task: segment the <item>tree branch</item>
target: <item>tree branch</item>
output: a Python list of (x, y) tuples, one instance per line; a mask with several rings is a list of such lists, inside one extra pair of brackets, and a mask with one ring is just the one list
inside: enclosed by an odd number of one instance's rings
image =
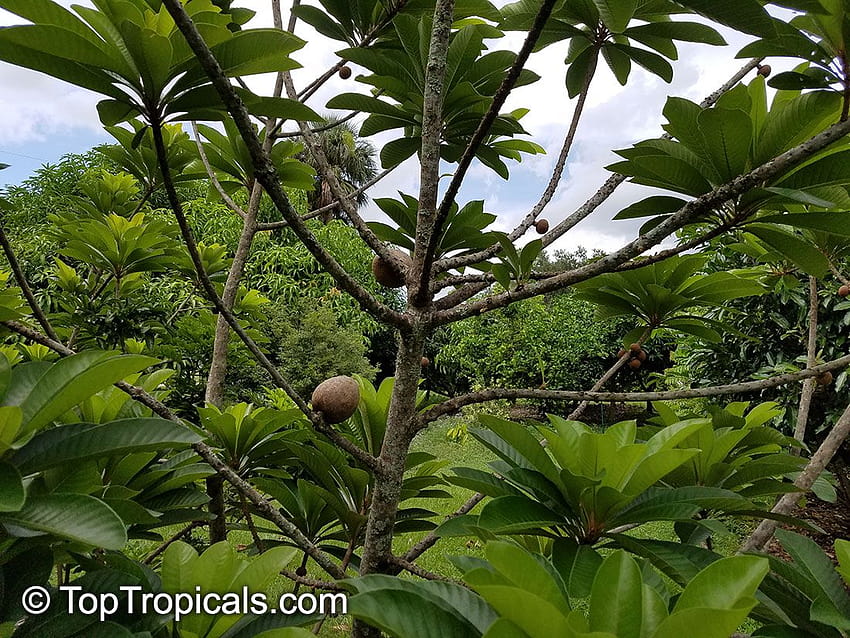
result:
[(594, 262), (543, 281), (526, 285), (461, 306), (435, 313), (434, 320), (437, 325), (458, 321), (467, 317), (496, 309), (517, 301), (562, 289), (602, 273), (610, 271), (654, 246), (674, 232), (697, 219), (706, 212), (734, 197), (790, 169), (850, 133), (850, 121), (834, 124), (821, 133), (759, 166), (748, 173), (740, 176), (687, 203), (655, 228), (634, 240), (622, 248)]
[[(412, 562), (436, 544), (440, 537), (432, 531), (412, 547), (405, 554), (403, 558), (405, 561)], [(459, 508), (453, 513), (447, 516), (445, 520), (448, 520), (467, 514), (479, 503), (486, 497), (481, 493), (476, 493)]]
[(460, 160), (437, 212), (433, 231), (430, 236), (425, 253), (422, 257), (423, 261), (417, 290), (420, 298), (427, 293), (429, 280), (437, 246), (441, 231), (467, 172), (480, 145), (486, 137), (501, 108), (512, 91), (525, 65), (539, 38), (557, 0), (543, 0), (540, 9), (516, 58), (495, 95), (488, 111), (480, 122), (478, 127), (472, 136)]
[[(392, 262), (400, 271), (404, 266), (390, 248), (382, 242), (368, 226), (358, 212), (352, 198), (348, 197), (344, 191), (325, 154), (317, 138), (310, 130), (306, 122), (298, 121), (297, 124), (301, 132), (302, 137), (317, 165), (319, 174), (328, 185), (337, 203), (342, 207), (356, 231), (367, 245), (384, 260)], [(289, 99), (297, 99), (290, 72), (283, 72), (283, 80)]]
[(58, 337), (43, 310), (38, 303), (21, 267), (6, 234), (3, 225), (0, 223), (0, 244), (12, 271), (15, 279), (32, 311), (32, 313), (47, 335), (54, 340), (59, 341)]
[[(808, 339), (807, 346), (807, 367), (810, 368), (816, 365), (817, 354), (818, 307), (819, 303), (817, 278), (810, 276), (809, 281)], [(809, 378), (803, 383), (794, 433), (794, 438), (802, 443), (804, 441), (811, 403), (816, 383), (816, 378)]]
[(443, 576), (430, 571), (404, 558), (394, 556), (389, 559), (389, 563), (401, 570), (406, 571), (421, 578), (426, 580), (447, 582), (467, 587), (465, 584), (460, 581)]
[(436, 243), (439, 230), (437, 203), (439, 183), (440, 151), (442, 139), (442, 115), (448, 50), (454, 11), (454, 0), (438, 0), (434, 14), (428, 58), (426, 66), (422, 113), (420, 161), (420, 184), (416, 228), (415, 246), (411, 271), (408, 275), (409, 288), (408, 297), (416, 306), (425, 306), (430, 300), (430, 266), (429, 251)]
[(455, 413), (465, 406), (503, 399), (534, 399), (558, 401), (588, 401), (611, 402), (646, 401), (661, 401), (718, 396), (733, 394), (755, 392), (785, 385), (816, 376), (828, 371), (835, 371), (850, 365), (850, 354), (832, 361), (796, 372), (779, 375), (766, 379), (708, 387), (654, 392), (602, 392), (559, 390), (525, 389), (506, 389), (496, 388), (483, 390), (459, 396), (436, 405), (418, 416), (418, 429), (422, 428), (445, 415)]
[[(823, 442), (812, 456), (808, 463), (793, 484), (803, 492), (808, 492), (814, 483), (832, 459), (842, 444), (850, 434), (850, 406), (848, 406)], [(762, 550), (773, 535), (778, 525), (778, 521), (765, 519), (741, 546), (738, 553)], [(793, 492), (783, 495), (772, 509), (772, 513), (787, 515), (791, 512), (800, 500), (800, 493)]]
[(288, 569), (282, 569), (279, 573), (294, 582), (312, 589), (318, 589), (337, 592), (343, 592), (347, 591), (342, 587), (333, 582), (323, 581), (305, 576), (300, 576), (294, 572)]
[(340, 447), (373, 470), (377, 469), (379, 464), (377, 459), (325, 423), (321, 414), (312, 411), (304, 400), (250, 337), (230, 310), (225, 306), (204, 269), (193, 234), (184, 213), (171, 177), (170, 168), (167, 161), (160, 122), (152, 122), (151, 127), (166, 192), (186, 246), (203, 289), (218, 311), (247, 347), (255, 359), (269, 374), (276, 385), (284, 391), (311, 422), (315, 430), (323, 434)]
[[(355, 190), (345, 196), (345, 199), (351, 201), (359, 195), (373, 186), (393, 171), (397, 167), (392, 167), (381, 172), (373, 178)], [(324, 206), (315, 209), (301, 216), (302, 221), (304, 221), (318, 217), (324, 213), (336, 208), (340, 204), (339, 200), (336, 200)], [(266, 231), (284, 228), (290, 226), (287, 220), (271, 222), (258, 225), (258, 231)]]
[[(612, 195), (619, 185), (626, 181), (627, 177), (620, 174), (613, 174), (605, 182), (581, 207), (549, 231), (543, 238), (543, 245), (545, 249), (595, 211)], [(715, 104), (720, 97), (733, 87), (750, 72), (759, 65), (764, 58), (754, 58), (747, 63), (720, 87), (700, 102), (700, 108), (707, 108)], [(438, 301), (438, 309), (447, 309), (452, 308), (470, 299), (484, 290), (488, 286), (480, 284), (470, 285), (458, 290)], [(443, 267), (447, 270), (476, 263), (468, 260), (463, 256), (443, 260)], [(664, 134), (662, 139), (669, 139), (673, 136)], [(490, 247), (495, 249), (497, 254), (501, 247)]]
[(232, 117), (249, 151), (254, 168), (255, 177), (262, 185), (293, 231), (324, 269), (334, 280), (339, 288), (352, 296), (366, 312), (385, 322), (398, 327), (407, 325), (406, 317), (381, 303), (356, 281), (318, 241), (292, 206), (279, 181), (275, 167), (268, 153), (264, 152), (259, 139), (253, 128), (249, 113), (179, 0), (162, 0), (169, 12), (202, 66)]
[[(599, 47), (594, 47), (594, 58), (588, 68), (560, 153), (548, 183), (537, 203), (518, 226), (508, 235), (508, 239), (513, 242), (520, 238), (535, 222), (551, 201), (560, 183), (567, 160), (576, 136), (579, 122), (583, 113), (589, 91), (597, 66), (599, 51)], [(481, 251), (472, 254), (437, 261), (434, 268), (438, 273), (464, 266), (479, 263), (501, 252), (501, 244), (497, 243)]]
[(230, 196), (223, 188), (210, 163), (206, 154), (196, 122), (192, 120), (191, 126), (200, 158), (210, 180), (217, 192), (224, 202), (226, 206), (238, 215), (244, 220), (248, 215)]
[[(316, 547), (296, 526), (287, 519), (261, 494), (224, 462), (206, 443), (200, 442), (191, 445), (196, 453), (217, 472), (233, 485), (235, 489), (253, 503), (261, 512), (334, 578), (345, 578), (344, 574), (329, 556)], [(120, 380), (115, 385), (135, 400), (144, 405), (163, 418), (182, 425), (183, 421), (168, 407), (143, 389)], [(74, 350), (16, 321), (1, 321), (2, 325), (32, 341), (42, 344), (63, 356), (70, 356), (76, 354)]]
[[(626, 353), (617, 360), (598, 380), (592, 387), (590, 391), (595, 392), (599, 391), (630, 359), (632, 353), (627, 349)], [(567, 417), (568, 420), (578, 420), (582, 415), (588, 405), (588, 401), (584, 400)], [(636, 343), (642, 346), (651, 335), (652, 331), (652, 327), (647, 328)]]

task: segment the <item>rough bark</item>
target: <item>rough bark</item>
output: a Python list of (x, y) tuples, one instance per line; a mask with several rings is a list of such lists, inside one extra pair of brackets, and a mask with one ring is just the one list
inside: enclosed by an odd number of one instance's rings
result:
[[(262, 192), (258, 184), (255, 184), (252, 190), (248, 208), (243, 224), (243, 229), (229, 271), (221, 299), (223, 306), (232, 312), (246, 264), (250, 255), (251, 248), (256, 232), (256, 219)], [(227, 357), (231, 330), (225, 317), (219, 315), (217, 319), (212, 356), (205, 392), (205, 402), (220, 407), (223, 399), (224, 385), (227, 368)]]
[(419, 204), (417, 214), (415, 245), (411, 270), (408, 276), (409, 299), (414, 306), (425, 307), (430, 301), (431, 261), (427, 255), (438, 242), (439, 227), (437, 216), (437, 206), (439, 179), (443, 100), (447, 59), (454, 8), (454, 0), (440, 0), (435, 9), (428, 59), (426, 68), (421, 131)]
[[(816, 366), (817, 352), (818, 306), (818, 286), (816, 277), (809, 277), (809, 298), (807, 360), (807, 369)], [(795, 427), (794, 436), (800, 442), (804, 441), (812, 399), (816, 383), (816, 378), (809, 378), (803, 383), (798, 411), (797, 422)]]

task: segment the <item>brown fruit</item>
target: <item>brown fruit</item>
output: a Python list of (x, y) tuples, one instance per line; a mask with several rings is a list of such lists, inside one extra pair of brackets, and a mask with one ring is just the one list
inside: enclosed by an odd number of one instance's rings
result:
[(333, 424), (343, 422), (354, 414), (359, 403), (360, 395), (359, 386), (356, 380), (347, 376), (336, 376), (322, 382), (314, 391), (312, 395), (312, 405), (314, 410), (321, 413), (326, 423)]
[(548, 232), (550, 226), (547, 219), (539, 219), (535, 224), (535, 228), (538, 234), (542, 235)]
[(760, 65), (757, 72), (759, 76), (760, 75), (764, 77), (768, 77), (771, 73), (772, 69), (770, 65)]
[(628, 350), (622, 349), (620, 349), (617, 354), (617, 358), (619, 359), (626, 355), (627, 351)]
[(637, 352), (636, 356), (638, 360), (642, 362), (646, 360), (648, 356), (646, 352), (641, 349)]
[(641, 351), (641, 345), (638, 343), (632, 343), (629, 347), (630, 351), (634, 353)]
[(838, 290), (838, 295), (841, 297), (846, 297), (850, 296), (850, 285), (846, 285), (846, 284), (841, 286)]
[(421, 367), (426, 368), (430, 366), (430, 359), (427, 357), (423, 356), (421, 359)]
[(629, 364), (630, 367), (635, 370), (639, 369), (641, 367), (642, 363), (640, 359), (635, 358), (630, 361)]
[(307, 575), (307, 571), (306, 567), (302, 566), (299, 566), (295, 571), (296, 575), (300, 577), (304, 577)]
[(816, 377), (816, 382), (818, 385), (825, 386), (831, 384), (833, 380), (833, 376), (831, 372), (827, 371)]
[[(399, 271), (388, 261), (378, 256), (373, 259), (372, 266), (372, 272), (377, 282), (389, 288), (398, 288), (404, 286), (406, 282), (405, 273)], [(397, 250), (390, 251), (404, 264), (406, 270), (410, 265), (410, 259), (407, 254)]]
[(339, 69), (339, 77), (344, 80), (346, 80), (350, 78), (352, 74), (351, 68), (347, 66), (344, 66)]

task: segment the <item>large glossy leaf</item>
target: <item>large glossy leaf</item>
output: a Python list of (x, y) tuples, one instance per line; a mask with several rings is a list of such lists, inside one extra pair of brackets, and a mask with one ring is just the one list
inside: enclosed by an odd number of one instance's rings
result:
[(25, 530), (43, 533), (97, 547), (119, 550), (123, 547), (127, 539), (123, 521), (114, 511), (101, 501), (88, 495), (63, 493), (28, 497), (24, 508), (17, 512), (4, 514), (0, 518), (4, 524)]
[(15, 466), (5, 462), (0, 462), (0, 512), (18, 511), (23, 507), (25, 500), (25, 491), (22, 478), (19, 471)]
[(402, 638), (413, 635), (436, 638), (447, 636), (459, 638), (480, 635), (495, 618), (495, 614), (478, 598), (460, 586), (447, 583), (426, 583), (403, 581), (390, 577), (374, 575), (348, 582), (358, 593), (349, 599), (349, 613), (380, 628), (391, 636)]
[(817, 277), (823, 276), (829, 269), (829, 262), (822, 252), (815, 246), (796, 234), (766, 224), (754, 223), (746, 226), (747, 230), (774, 250), (784, 259), (792, 263), (808, 274)]
[(621, 638), (640, 638), (642, 625), (643, 595), (641, 572), (635, 560), (622, 551), (617, 551), (607, 557), (598, 570), (592, 587), (589, 618), (590, 628), (595, 631), (609, 632)]
[(184, 426), (159, 418), (134, 418), (119, 420), (99, 425), (85, 424), (64, 425), (46, 431), (38, 435), (10, 459), (25, 473), (30, 473), (67, 463), (75, 463), (80, 461), (149, 450), (185, 447), (201, 440), (201, 437)]
[(47, 366), (23, 365), (16, 368), (12, 383), (4, 401), (5, 405), (20, 405), (25, 431), (35, 431), (57, 418), (82, 401), (112, 384), (157, 362), (154, 358), (137, 355), (118, 355), (106, 352), (90, 351), (71, 356)]

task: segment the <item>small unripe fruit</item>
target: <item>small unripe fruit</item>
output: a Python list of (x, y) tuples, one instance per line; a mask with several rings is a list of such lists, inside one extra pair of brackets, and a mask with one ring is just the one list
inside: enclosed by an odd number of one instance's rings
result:
[(339, 69), (339, 77), (344, 80), (346, 80), (350, 78), (352, 74), (351, 68), (347, 66), (344, 66)]
[(430, 359), (427, 357), (423, 356), (421, 359), (421, 367), (426, 368), (430, 366)]
[(542, 235), (549, 231), (549, 223), (547, 219), (539, 219), (535, 224), (535, 228), (538, 234)]
[(845, 285), (841, 286), (838, 290), (838, 295), (843, 298), (846, 297), (850, 296), (850, 285)]
[(641, 350), (638, 351), (636, 356), (638, 360), (642, 362), (646, 360), (647, 358), (647, 353), (641, 349)]
[(623, 349), (620, 349), (617, 354), (617, 359), (621, 358), (627, 354), (627, 350)]
[(818, 385), (825, 386), (831, 384), (833, 380), (833, 376), (831, 372), (827, 371), (816, 377), (816, 382)]
[[(372, 272), (377, 282), (384, 286), (391, 288), (398, 288), (404, 286), (406, 282), (405, 273), (399, 272), (393, 264), (377, 255), (373, 260), (372, 265)], [(410, 267), (410, 259), (407, 254), (397, 250), (393, 250), (392, 252), (404, 266), (405, 270)]]
[(636, 358), (634, 359), (633, 359), (629, 362), (629, 366), (634, 370), (636, 370), (640, 368), (642, 364), (641, 360)]
[(300, 577), (304, 577), (307, 575), (307, 571), (306, 567), (302, 566), (299, 566), (295, 571), (296, 575)]
[(329, 424), (341, 423), (351, 417), (358, 407), (360, 396), (359, 385), (354, 378), (346, 376), (336, 376), (322, 382), (314, 391), (312, 395), (312, 402), (313, 410), (322, 414), (325, 422)]
[(634, 353), (641, 351), (641, 345), (638, 343), (632, 343), (629, 347), (630, 351)]
[(766, 65), (759, 65), (757, 73), (763, 77), (767, 77), (771, 74), (772, 70), (770, 65), (764, 64)]

